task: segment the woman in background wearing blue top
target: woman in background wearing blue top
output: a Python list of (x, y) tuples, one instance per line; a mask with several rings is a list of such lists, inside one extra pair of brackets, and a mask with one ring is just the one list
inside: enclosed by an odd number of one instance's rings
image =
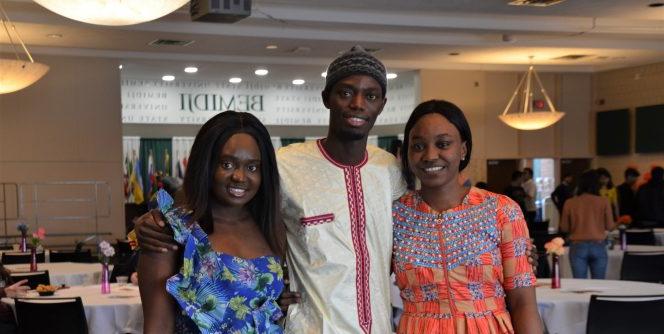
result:
[[(194, 140), (184, 181), (184, 206), (176, 207), (166, 191), (159, 191), (157, 198), (159, 207), (139, 219), (162, 225), (164, 220), (173, 231), (176, 241), (183, 246), (183, 252), (169, 252), (153, 245), (144, 245), (139, 262), (140, 288), (145, 319), (144, 333), (282, 333), (276, 322), (282, 315), (276, 301), (283, 289), (283, 274), (281, 265), (285, 249), (285, 232), (279, 218), (279, 180), (274, 150), (268, 132), (256, 117), (248, 113), (227, 111), (217, 115), (204, 124)], [(174, 307), (173, 300), (180, 306)]]

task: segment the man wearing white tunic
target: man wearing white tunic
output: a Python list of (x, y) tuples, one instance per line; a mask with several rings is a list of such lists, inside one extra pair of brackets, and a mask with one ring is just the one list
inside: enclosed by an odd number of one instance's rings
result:
[(332, 62), (328, 69), (323, 99), (330, 112), (330, 125), (327, 138), (315, 141), (291, 145), (280, 150), (277, 155), (282, 187), (282, 211), (287, 230), (289, 251), (288, 256), (291, 290), (301, 292), (300, 303), (291, 305), (286, 320), (286, 333), (391, 333), (390, 272), (392, 245), (391, 203), (406, 190), (396, 158), (381, 149), (366, 144), (369, 132), (385, 103), (386, 78), (384, 64), (359, 47), (355, 47)]

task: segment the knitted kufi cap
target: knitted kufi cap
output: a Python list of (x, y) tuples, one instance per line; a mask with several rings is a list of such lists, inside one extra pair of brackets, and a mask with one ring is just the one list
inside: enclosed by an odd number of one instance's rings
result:
[(378, 82), (382, 89), (383, 96), (385, 95), (387, 82), (385, 66), (378, 59), (358, 45), (356, 45), (333, 61), (329, 66), (327, 72), (325, 90), (327, 92), (339, 81), (351, 75), (362, 74), (370, 76)]

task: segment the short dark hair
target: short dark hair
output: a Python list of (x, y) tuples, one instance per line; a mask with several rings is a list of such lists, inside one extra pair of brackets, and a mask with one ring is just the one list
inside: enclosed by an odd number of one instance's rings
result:
[(628, 167), (624, 172), (624, 178), (633, 177), (639, 177), (640, 175), (639, 171), (636, 169), (632, 167)]
[(599, 177), (603, 176), (608, 178), (609, 180), (607, 184), (607, 188), (610, 189), (614, 187), (612, 180), (612, 177), (610, 173), (606, 168), (600, 167), (596, 169), (596, 171)]
[(586, 193), (595, 195), (599, 195), (600, 184), (599, 181), (599, 173), (595, 170), (591, 169), (586, 171), (582, 173), (578, 181), (577, 190), (577, 195), (580, 195)]
[(443, 100), (429, 100), (418, 105), (411, 114), (406, 124), (404, 132), (404, 139), (401, 152), (402, 156), (402, 173), (410, 189), (414, 189), (415, 185), (415, 178), (411, 171), (408, 163), (409, 135), (412, 129), (419, 120), (425, 115), (435, 113), (441, 115), (454, 125), (459, 132), (461, 139), (466, 145), (466, 154), (463, 160), (460, 160), (459, 171), (463, 170), (468, 164), (471, 156), (472, 146), (472, 134), (468, 123), (462, 110), (453, 103)]
[(524, 175), (526, 173), (527, 173), (531, 176), (534, 176), (534, 174), (533, 170), (529, 167), (525, 167), (523, 170)]
[(280, 208), (279, 204), (280, 188), (278, 171), (275, 154), (269, 133), (262, 123), (250, 113), (230, 111), (225, 111), (214, 116), (201, 127), (194, 141), (189, 158), (183, 185), (186, 207), (193, 211), (193, 217), (208, 234), (213, 232), (213, 224), (211, 214), (212, 189), (215, 171), (220, 159), (220, 153), (223, 147), (232, 136), (239, 133), (244, 133), (253, 137), (257, 144), (261, 155), (260, 171), (261, 175), (261, 183), (258, 191), (252, 200), (247, 204), (254, 220), (273, 251), (283, 257), (285, 250), (285, 231), (280, 218)]
[(517, 170), (513, 172), (511, 178), (512, 181), (515, 181), (522, 177), (524, 173), (520, 171)]

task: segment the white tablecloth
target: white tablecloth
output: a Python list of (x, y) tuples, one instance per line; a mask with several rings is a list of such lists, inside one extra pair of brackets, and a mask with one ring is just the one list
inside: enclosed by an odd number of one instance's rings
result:
[(664, 294), (664, 285), (649, 283), (626, 281), (600, 280), (561, 279), (561, 289), (550, 289), (550, 279), (538, 279), (537, 302), (540, 314), (550, 334), (585, 334), (590, 296), (594, 294), (609, 295), (645, 295)]
[[(60, 285), (64, 284), (68, 286), (75, 286), (97, 284), (101, 282), (101, 263), (82, 263), (62, 262), (60, 263), (38, 263), (38, 270), (49, 270), (50, 281), (52, 285)], [(16, 264), (4, 266), (11, 271), (29, 271), (29, 264)]]
[[(607, 266), (606, 279), (611, 280), (620, 280), (620, 273), (624, 251), (620, 250), (619, 245), (616, 245), (613, 250), (608, 250), (608, 261)], [(561, 278), (571, 278), (573, 277), (569, 260), (569, 247), (565, 247), (565, 254), (560, 258)], [(664, 246), (629, 245), (628, 246), (627, 251), (633, 252), (664, 251)], [(588, 277), (590, 277), (590, 273), (588, 271)], [(549, 256), (549, 263), (551, 260)]]
[[(111, 334), (134, 333), (142, 333), (143, 323), (143, 316), (141, 302), (138, 287), (130, 285), (122, 287), (116, 284), (112, 284), (111, 289), (111, 294), (102, 295), (100, 285), (80, 286), (70, 288), (57, 291), (54, 297), (81, 297), (84, 308), (89, 329), (90, 334)], [(8, 304), (13, 307), (14, 303), (14, 299), (3, 298), (2, 302)], [(29, 297), (38, 296), (34, 291)]]

